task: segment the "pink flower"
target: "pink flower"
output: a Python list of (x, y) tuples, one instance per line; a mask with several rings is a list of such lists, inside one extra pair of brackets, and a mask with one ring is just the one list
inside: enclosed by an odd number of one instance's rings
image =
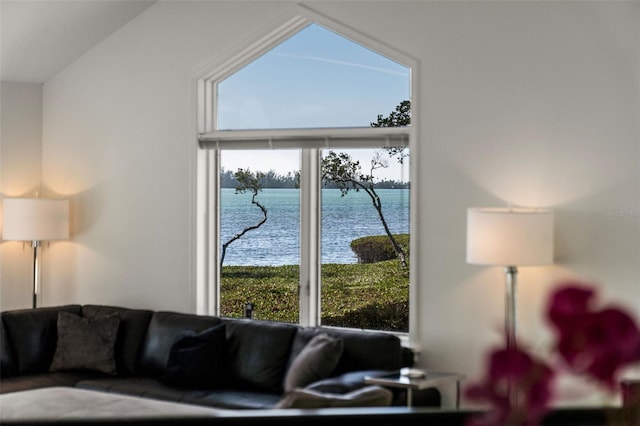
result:
[[(585, 374), (613, 390), (619, 387), (618, 376), (622, 368), (640, 360), (640, 329), (630, 314), (620, 307), (612, 306), (596, 309), (596, 292), (593, 287), (575, 282), (566, 282), (558, 287), (548, 300), (547, 319), (556, 331), (557, 341), (555, 346), (562, 360), (575, 372)], [(551, 388), (554, 372), (542, 362), (535, 359), (526, 352), (516, 347), (493, 351), (490, 355), (487, 374), (483, 381), (472, 385), (466, 389), (466, 396), (471, 400), (487, 402), (492, 408), (483, 415), (472, 419), (468, 426), (537, 426), (548, 411), (548, 406), (552, 398)], [(632, 397), (628, 388), (626, 397), (629, 401)]]
[(472, 419), (470, 426), (537, 426), (542, 418), (548, 411), (547, 407), (552, 397), (551, 384), (553, 377), (553, 371), (543, 363), (536, 360), (523, 350), (516, 348), (497, 350), (491, 353), (489, 359), (488, 373), (482, 382), (469, 386), (466, 390), (466, 395), (469, 399), (481, 402), (488, 402), (492, 409), (481, 416)]
[(592, 300), (595, 292), (591, 287), (587, 287), (579, 283), (571, 282), (566, 282), (550, 296), (549, 301), (548, 317), (552, 324), (561, 329), (567, 327), (570, 331), (574, 326), (573, 321), (580, 315), (588, 314), (590, 310), (590, 303)]
[(611, 307), (599, 310), (594, 309), (595, 290), (582, 284), (570, 282), (561, 286), (550, 296), (547, 314), (549, 321), (555, 328), (557, 336), (556, 349), (569, 367), (576, 372), (586, 374), (612, 389), (618, 387), (618, 373), (623, 367), (640, 360), (640, 330), (630, 315), (621, 308)]

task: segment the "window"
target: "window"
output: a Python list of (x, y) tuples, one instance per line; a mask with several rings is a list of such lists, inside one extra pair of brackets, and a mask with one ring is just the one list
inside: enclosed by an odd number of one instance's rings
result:
[[(220, 243), (221, 247), (220, 262), (220, 314), (232, 317), (240, 317), (249, 314), (256, 318), (297, 323), (299, 319), (299, 302), (298, 298), (300, 251), (300, 198), (296, 173), (300, 169), (298, 151), (286, 150), (278, 152), (278, 158), (287, 158), (288, 174), (278, 174), (272, 169), (266, 170), (263, 176), (258, 169), (260, 162), (252, 169), (247, 162), (254, 158), (263, 160), (272, 156), (273, 152), (268, 150), (220, 150)], [(236, 171), (243, 169), (241, 175)], [(265, 164), (274, 164), (266, 160)]]
[[(335, 326), (404, 332), (408, 331), (409, 277), (408, 273), (409, 223), (409, 182), (401, 176), (407, 171), (407, 165), (384, 171), (389, 174), (384, 179), (378, 174), (375, 186), (357, 191), (351, 190), (346, 193), (328, 181), (321, 191), (322, 232), (321, 293), (321, 324)], [(363, 172), (376, 175), (376, 171), (370, 171), (371, 161), (380, 155), (382, 161), (394, 161), (383, 148), (373, 149), (345, 149), (322, 151), (323, 163), (331, 161), (331, 153), (345, 154), (363, 166)], [(394, 241), (400, 246), (401, 256), (406, 256), (404, 264), (395, 253), (385, 230), (386, 225)], [(379, 211), (373, 204), (379, 202)]]
[(404, 66), (316, 24), (311, 24), (242, 68), (217, 83), (217, 125), (217, 130), (368, 127), (378, 114), (385, 114), (390, 111), (401, 101), (409, 98), (409, 69)]
[[(274, 44), (267, 52), (250, 48), (241, 55), (254, 60), (241, 61), (237, 58), (230, 62), (244, 64), (232, 69), (224, 66), (201, 81), (201, 128), (199, 166), (199, 211), (203, 214), (198, 233), (199, 273), (199, 307), (201, 312), (297, 323), (406, 332), (409, 328), (410, 270), (410, 220), (409, 149), (410, 127), (377, 127), (382, 118), (404, 103), (407, 117), (410, 94), (410, 68), (322, 27), (302, 19), (269, 36)], [(355, 174), (337, 176), (336, 171), (350, 166)]]

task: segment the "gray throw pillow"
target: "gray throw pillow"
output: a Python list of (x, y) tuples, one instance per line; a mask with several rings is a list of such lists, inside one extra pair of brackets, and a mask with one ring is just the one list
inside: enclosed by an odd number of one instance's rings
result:
[(74, 370), (92, 370), (113, 375), (117, 374), (114, 351), (120, 320), (117, 316), (106, 316), (89, 319), (64, 312), (59, 312), (57, 322), (57, 332), (58, 336), (56, 350), (49, 371)]
[(333, 407), (365, 407), (388, 406), (392, 403), (392, 392), (379, 386), (369, 386), (353, 391), (347, 394), (332, 394), (317, 392), (306, 389), (296, 389), (288, 392), (279, 402), (274, 408), (304, 408), (309, 409)]
[(338, 363), (343, 351), (343, 343), (342, 339), (332, 337), (326, 334), (318, 334), (309, 341), (309, 342), (297, 356), (291, 364), (285, 377), (284, 386), (284, 390), (287, 392), (297, 388), (301, 388), (311, 383), (328, 377), (332, 372)]

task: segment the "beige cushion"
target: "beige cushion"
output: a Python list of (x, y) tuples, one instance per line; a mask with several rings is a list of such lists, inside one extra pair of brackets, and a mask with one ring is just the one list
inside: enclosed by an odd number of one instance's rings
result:
[(361, 407), (390, 406), (392, 399), (392, 392), (379, 386), (368, 386), (346, 394), (336, 394), (324, 393), (302, 389), (296, 389), (288, 392), (280, 402), (276, 406), (276, 408), (316, 408), (339, 407)]
[[(199, 422), (201, 418), (218, 416), (222, 413), (231, 411), (176, 402), (164, 401), (125, 395), (67, 387), (51, 387), (0, 394), (0, 424), (7, 422), (26, 425), (31, 424), (73, 425), (92, 424), (94, 421), (101, 424), (118, 424), (120, 420), (127, 424), (135, 424), (134, 419), (139, 418), (142, 424), (163, 424), (166, 418), (199, 417), (195, 424), (206, 424)], [(215, 418), (208, 424), (215, 425)], [(168, 423), (179, 424), (176, 420)], [(185, 419), (186, 424), (190, 421)]]
[(311, 339), (290, 365), (284, 380), (284, 388), (285, 392), (304, 387), (311, 383), (328, 377), (332, 372), (338, 363), (343, 351), (343, 343), (342, 339), (334, 338), (326, 334), (319, 334)]
[(71, 370), (92, 370), (114, 375), (117, 373), (114, 355), (114, 350), (120, 321), (117, 316), (105, 316), (89, 319), (62, 311), (58, 313), (57, 328), (58, 340), (53, 360), (50, 366), (50, 371)]

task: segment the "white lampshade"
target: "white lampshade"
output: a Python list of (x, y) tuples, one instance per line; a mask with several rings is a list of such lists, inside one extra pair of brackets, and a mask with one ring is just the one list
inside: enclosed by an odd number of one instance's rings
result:
[(60, 240), (69, 238), (69, 200), (36, 199), (14, 198), (3, 199), (3, 217), (2, 240), (35, 241)]
[(549, 264), (553, 263), (553, 213), (549, 210), (514, 208), (470, 208), (467, 213), (467, 247), (466, 258), (468, 263), (484, 265), (513, 266), (525, 266)]

